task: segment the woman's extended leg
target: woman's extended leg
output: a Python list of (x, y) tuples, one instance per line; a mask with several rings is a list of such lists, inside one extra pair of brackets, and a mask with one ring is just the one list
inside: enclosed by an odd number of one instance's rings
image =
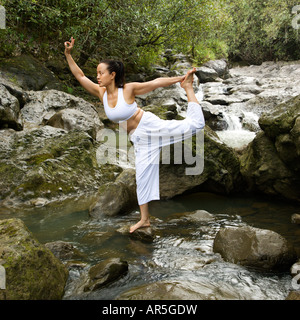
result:
[(188, 100), (187, 119), (183, 120), (163, 120), (150, 113), (145, 113), (141, 121), (144, 121), (132, 137), (135, 148), (136, 164), (136, 171), (137, 191), (141, 214), (141, 220), (130, 228), (130, 233), (134, 232), (138, 228), (150, 226), (148, 204), (150, 201), (159, 199), (159, 158), (161, 147), (186, 139), (194, 134), (203, 128), (205, 123), (201, 107), (195, 95), (193, 87), (193, 75), (197, 69), (193, 68), (192, 70), (188, 71), (186, 76), (180, 85), (185, 89)]

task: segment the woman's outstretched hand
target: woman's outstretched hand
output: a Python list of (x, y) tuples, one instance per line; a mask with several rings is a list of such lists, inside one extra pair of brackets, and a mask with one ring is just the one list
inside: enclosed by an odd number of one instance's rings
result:
[(74, 46), (75, 40), (72, 36), (70, 40), (71, 41), (67, 41), (64, 43), (65, 49), (65, 54), (71, 54), (71, 50), (72, 50)]

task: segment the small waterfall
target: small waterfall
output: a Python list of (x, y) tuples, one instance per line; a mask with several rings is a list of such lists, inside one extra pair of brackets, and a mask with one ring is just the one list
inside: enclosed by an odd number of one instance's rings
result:
[(224, 118), (224, 119), (228, 125), (227, 131), (228, 130), (232, 130), (230, 131), (238, 130), (242, 130), (242, 124), (240, 119), (237, 115), (231, 114), (228, 113), (223, 111), (222, 113)]
[(198, 85), (200, 86), (196, 86), (195, 94), (197, 99), (199, 102), (202, 101), (203, 101), (204, 95), (203, 88), (203, 84)]
[[(255, 138), (256, 133), (245, 129), (243, 127), (241, 119), (237, 115), (226, 112), (223, 111), (223, 116), (228, 125), (227, 129), (223, 131), (218, 131), (216, 132), (222, 142), (233, 148), (239, 148), (243, 147), (251, 142)], [(250, 121), (257, 121), (257, 116), (253, 114)], [(250, 119), (250, 115), (249, 117), (248, 119)]]
[[(250, 143), (254, 138), (256, 134), (255, 131), (258, 131), (259, 128), (258, 123), (258, 115), (252, 112), (242, 110), (241, 106), (233, 108), (229, 111), (230, 106), (217, 105), (217, 107), (222, 114), (224, 120), (228, 126), (226, 130), (216, 131), (221, 141), (227, 145), (233, 148), (240, 148)], [(205, 101), (204, 85), (200, 83), (200, 85), (196, 87), (195, 93), (197, 98), (199, 102)], [(227, 90), (221, 83), (220, 86), (213, 86), (213, 93), (224, 94)], [(246, 122), (246, 126), (242, 125)], [(246, 128), (251, 128), (251, 131)]]

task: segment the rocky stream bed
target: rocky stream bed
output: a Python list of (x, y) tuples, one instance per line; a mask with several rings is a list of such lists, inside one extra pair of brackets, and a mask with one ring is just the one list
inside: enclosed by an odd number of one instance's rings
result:
[[(266, 62), (259, 66), (230, 67), (222, 60), (209, 62), (198, 69), (194, 85), (205, 114), (206, 124), (204, 131), (204, 170), (201, 175), (184, 175), (186, 164), (161, 164), (160, 184), (162, 201), (151, 204), (152, 226), (129, 237), (127, 226), (138, 218), (135, 188), (134, 162), (132, 158), (132, 146), (128, 141), (119, 149), (120, 140), (110, 146), (105, 139), (109, 133), (118, 138), (123, 133), (107, 119), (99, 103), (94, 104), (63, 91), (63, 87), (56, 75), (32, 57), (25, 56), (2, 61), (0, 65), (0, 263), (6, 270), (6, 289), (0, 289), (0, 299), (258, 299), (284, 299), (289, 296), (297, 300), (297, 279), (300, 235), (299, 227), (300, 175), (300, 62)], [(186, 98), (180, 85), (174, 85), (137, 98), (140, 106), (166, 119), (179, 119), (185, 115)], [(171, 68), (156, 66), (154, 76), (169, 76), (184, 72), (190, 66), (187, 58), (181, 55), (171, 56), (166, 56), (172, 63)], [(109, 163), (103, 163), (103, 157), (110, 152), (115, 155)], [(224, 210), (213, 206), (219, 204)]]

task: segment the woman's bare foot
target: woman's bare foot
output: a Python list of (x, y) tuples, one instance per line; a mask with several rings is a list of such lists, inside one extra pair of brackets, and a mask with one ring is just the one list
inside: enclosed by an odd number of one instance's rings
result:
[(184, 79), (181, 83), (181, 87), (185, 89), (187, 88), (185, 87), (190, 87), (193, 83), (193, 75), (196, 71), (196, 70), (195, 66), (194, 68), (188, 71)]
[(147, 220), (141, 220), (137, 223), (134, 225), (130, 227), (130, 233), (132, 233), (136, 230), (140, 228), (146, 227), (150, 227), (150, 221), (149, 219)]

